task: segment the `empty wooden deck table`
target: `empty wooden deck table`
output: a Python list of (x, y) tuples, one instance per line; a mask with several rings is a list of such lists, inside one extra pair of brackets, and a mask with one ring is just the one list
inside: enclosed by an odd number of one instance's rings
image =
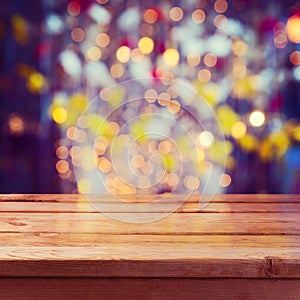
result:
[[(128, 213), (133, 202), (160, 201), (162, 195), (127, 196), (128, 202), (118, 203), (110, 196), (95, 196), (94, 200), (105, 204), (104, 207), (109, 216), (102, 214), (81, 195), (0, 195), (0, 299), (273, 299), (300, 299), (300, 196), (294, 195), (216, 195), (205, 208), (199, 209), (199, 195), (193, 195), (176, 211), (162, 219), (148, 223), (126, 223), (112, 219), (113, 214)], [(172, 201), (184, 202), (186, 195), (172, 195)], [(159, 206), (150, 213), (159, 214)]]

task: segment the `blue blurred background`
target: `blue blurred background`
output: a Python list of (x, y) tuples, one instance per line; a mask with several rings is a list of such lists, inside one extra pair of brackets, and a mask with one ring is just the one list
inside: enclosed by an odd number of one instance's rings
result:
[[(300, 1), (218, 0), (179, 1), (57, 0), (12, 1), (4, 0), (0, 2), (0, 98), (0, 193), (77, 193), (78, 189), (73, 167), (75, 152), (72, 142), (80, 137), (80, 132), (76, 132), (76, 121), (91, 99), (86, 90), (92, 90), (94, 95), (104, 93), (107, 87), (130, 78), (147, 76), (173, 79), (181, 78), (193, 87), (213, 108), (222, 126), (227, 142), (225, 173), (219, 180), (226, 193), (300, 193)], [(109, 172), (109, 161), (99, 167), (103, 173)], [(94, 70), (100, 72), (101, 76), (95, 78)]]

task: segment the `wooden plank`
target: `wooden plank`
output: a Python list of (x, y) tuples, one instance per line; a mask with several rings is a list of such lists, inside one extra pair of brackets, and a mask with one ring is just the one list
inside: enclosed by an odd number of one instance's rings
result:
[[(35, 195), (21, 195), (12, 197), (8, 196), (0, 197), (0, 277), (22, 276), (27, 277), (70, 277), (74, 276), (91, 277), (116, 277), (205, 278), (209, 277), (224, 278), (300, 278), (300, 237), (299, 196), (282, 197), (272, 196), (251, 196), (219, 195), (203, 210), (198, 209), (198, 196), (194, 195), (179, 211), (155, 222), (143, 224), (124, 223), (112, 220), (127, 213), (128, 218), (133, 215), (142, 216), (147, 215), (161, 217), (160, 211), (161, 207), (168, 209), (171, 202), (184, 200), (185, 195), (174, 196), (157, 208), (157, 212), (135, 214), (129, 204), (117, 205), (110, 196), (94, 196), (94, 199), (105, 203), (109, 217), (92, 210), (92, 206), (80, 195)], [(144, 203), (143, 208), (147, 211), (149, 195), (144, 196), (128, 196), (128, 200)], [(161, 196), (155, 196), (151, 199), (159, 200)]]
[(1, 299), (10, 300), (30, 300), (41, 299), (45, 300), (78, 299), (92, 300), (97, 299), (105, 300), (126, 299), (134, 299), (157, 300), (164, 299), (168, 300), (197, 299), (218, 300), (222, 299), (241, 300), (298, 300), (300, 297), (300, 284), (299, 280), (269, 280), (229, 279), (225, 280), (215, 279), (186, 279), (182, 278), (168, 279), (150, 279), (122, 278), (45, 278), (6, 278), (0, 280)]
[[(186, 202), (180, 208), (181, 202), (177, 204), (171, 203), (163, 203), (160, 205), (154, 207), (150, 205), (144, 204), (139, 211), (144, 212), (162, 212), (175, 207), (179, 207), (179, 209), (175, 211), (179, 213), (184, 213), (188, 212), (193, 213), (271, 213), (300, 213), (300, 203), (234, 203), (234, 204), (219, 202), (214, 203), (214, 202), (208, 204), (205, 208), (201, 209), (199, 207), (199, 203), (195, 202)], [(76, 213), (95, 213), (100, 212), (91, 203), (87, 202), (23, 202), (20, 206), (20, 202), (14, 202), (0, 202), (0, 212), (20, 212), (24, 213), (33, 212), (54, 212), (61, 213), (65, 212)], [(101, 206), (101, 210), (105, 212), (134, 212), (134, 209), (131, 203), (118, 203), (114, 202), (112, 203), (103, 203)]]
[[(209, 195), (203, 195), (203, 202), (210, 198), (212, 202), (237, 203), (300, 203), (300, 195), (282, 194), (244, 194), (217, 194), (212, 197)], [(23, 202), (88, 202), (84, 195), (74, 194), (2, 194), (0, 197), (0, 202), (14, 201)], [(121, 198), (130, 202), (141, 202), (158, 201), (165, 198), (166, 195), (145, 195), (141, 194), (139, 195), (122, 195)], [(188, 199), (192, 202), (200, 203), (199, 202), (201, 196), (197, 194), (185, 195), (173, 194), (169, 196), (172, 201), (177, 201), (182, 203)], [(96, 202), (100, 201), (101, 202), (105, 201), (112, 202), (114, 201), (114, 197), (110, 195), (88, 195), (89, 198)]]
[[(25, 214), (21, 213), (0, 213), (0, 232), (57, 232), (66, 233), (70, 232), (77, 233), (129, 234), (149, 234), (198, 235), (207, 234), (211, 235), (218, 234), (269, 234), (296, 235), (300, 234), (300, 221), (299, 214), (295, 213), (283, 214), (278, 213), (260, 214), (255, 213), (233, 214), (222, 214), (218, 213), (202, 214), (186, 213), (182, 214), (174, 213), (163, 219), (152, 223), (126, 223), (126, 227), (123, 222), (115, 221), (111, 218), (117, 219), (121, 217), (119, 213), (109, 213), (109, 217), (99, 213), (29, 213)], [(151, 217), (156, 215), (160, 218), (161, 214), (151, 213)], [(144, 214), (140, 213), (142, 219)], [(127, 217), (130, 218), (130, 212)]]
[(121, 248), (127, 245), (145, 245), (145, 247), (150, 247), (160, 245), (178, 249), (184, 246), (193, 248), (202, 247), (214, 247), (218, 248), (227, 247), (246, 247), (259, 249), (262, 248), (277, 248), (278, 250), (288, 248), (300, 248), (300, 240), (299, 236), (272, 235), (198, 235), (191, 236), (183, 235), (144, 235), (140, 234), (136, 235), (113, 235), (94, 233), (62, 233), (54, 232), (50, 233), (31, 232), (27, 233), (1, 233), (0, 246), (82, 246), (98, 246), (96, 245), (107, 246), (112, 245)]
[[(0, 264), (0, 277), (106, 277), (171, 278), (175, 277), (186, 278), (284, 278), (300, 279), (299, 250), (284, 250), (280, 253), (280, 257), (264, 257), (265, 253), (273, 253), (277, 250), (259, 253), (255, 251), (251, 253), (238, 248), (236, 253), (229, 248), (217, 250), (210, 254), (209, 248), (200, 249), (196, 255), (185, 252), (180, 258), (180, 250), (170, 254), (170, 247), (166, 247), (162, 255), (163, 248), (159, 248), (159, 253), (153, 255), (152, 249), (145, 250), (139, 247), (131, 250), (135, 252), (135, 258), (126, 253), (127, 249), (121, 249), (93, 247), (1, 247), (0, 253), (1, 257)], [(160, 257), (154, 260), (155, 256)], [(221, 255), (224, 249), (225, 253)]]

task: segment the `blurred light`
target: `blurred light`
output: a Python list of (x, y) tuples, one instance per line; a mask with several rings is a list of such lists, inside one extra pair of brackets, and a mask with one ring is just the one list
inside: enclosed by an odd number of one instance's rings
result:
[(151, 162), (148, 161), (147, 160), (141, 168), (141, 171), (146, 175), (152, 174), (151, 173), (153, 169), (153, 166)]
[(235, 55), (240, 56), (244, 55), (246, 53), (247, 49), (247, 44), (240, 40), (238, 40), (234, 42), (232, 46), (232, 50)]
[(155, 153), (157, 150), (157, 141), (153, 140), (152, 140), (148, 143), (147, 148), (150, 153)]
[(158, 103), (162, 106), (167, 106), (171, 99), (170, 95), (168, 93), (164, 92), (163, 92), (159, 94), (158, 97)]
[(19, 63), (17, 66), (17, 71), (18, 75), (23, 76), (21, 77), (27, 78), (33, 71), (34, 73), (34, 69), (30, 66), (28, 65), (23, 63)]
[(189, 65), (194, 67), (198, 65), (199, 65), (201, 58), (201, 56), (199, 54), (195, 53), (190, 53), (189, 55), (188, 53), (187, 60), (187, 61)]
[(101, 33), (97, 35), (96, 39), (96, 43), (101, 47), (107, 47), (110, 42), (110, 38), (108, 34), (104, 33)]
[(81, 130), (77, 130), (78, 135), (77, 135), (75, 139), (77, 141), (75, 142), (81, 143), (85, 142), (86, 138), (87, 140), (87, 136), (85, 132), (86, 131)]
[(106, 173), (110, 172), (112, 167), (112, 163), (107, 159), (104, 157), (100, 157), (98, 160), (98, 168), (101, 172)]
[(263, 125), (265, 121), (265, 116), (263, 112), (259, 111), (254, 111), (250, 114), (249, 119), (249, 120), (252, 126), (257, 127), (259, 127)]
[(300, 66), (296, 66), (298, 67), (294, 68), (293, 73), (293, 75), (295, 79), (300, 81)]
[(79, 3), (75, 1), (73, 1), (68, 4), (67, 9), (68, 14), (72, 16), (76, 16), (80, 14), (81, 9)]
[(214, 23), (216, 27), (220, 29), (224, 28), (227, 24), (227, 17), (223, 15), (219, 14), (221, 15), (217, 15), (214, 19)]
[(25, 18), (18, 14), (14, 14), (13, 16), (12, 14), (11, 21), (13, 30), (13, 34), (15, 39), (18, 43), (22, 45), (26, 45), (28, 43), (28, 39), (29, 27), (27, 22)]
[(152, 89), (147, 89), (144, 95), (144, 96), (147, 102), (151, 103), (155, 102), (158, 97), (158, 94), (156, 90)]
[(290, 17), (287, 22), (286, 28), (289, 40), (294, 43), (300, 43), (300, 16), (296, 15), (294, 15)]
[(46, 21), (46, 25), (49, 31), (53, 33), (59, 33), (63, 32), (64, 27), (64, 23), (61, 17), (55, 14), (51, 14), (47, 16)]
[(59, 160), (56, 164), (56, 170), (60, 173), (66, 173), (69, 169), (69, 165), (67, 161), (63, 160)]
[(161, 75), (164, 71), (164, 68), (161, 66), (157, 66), (155, 70), (155, 74), (159, 77), (161, 77)]
[(212, 168), (212, 163), (208, 161), (204, 160), (200, 162), (199, 167), (200, 173), (205, 174), (209, 172), (210, 172), (210, 171)]
[(186, 187), (191, 190), (195, 190), (199, 188), (200, 187), (200, 183), (199, 179), (193, 176), (189, 175), (188, 175), (184, 178), (183, 182)]
[(68, 16), (65, 21), (65, 24), (68, 29), (72, 29), (78, 26), (78, 21), (76, 17)]
[(98, 3), (102, 5), (107, 3), (109, 0), (96, 0)]
[(169, 86), (167, 90), (167, 91), (170, 95), (172, 98), (177, 98), (179, 96), (179, 92), (177, 88), (176, 88), (174, 84), (173, 84)]
[(197, 75), (198, 80), (202, 83), (206, 83), (210, 81), (211, 77), (211, 73), (210, 71), (206, 69), (203, 69), (199, 71)]
[(207, 53), (204, 57), (203, 61), (204, 63), (207, 67), (212, 67), (216, 65), (217, 61), (217, 56), (211, 53)]
[(175, 114), (179, 112), (181, 107), (179, 102), (177, 100), (173, 100), (169, 102), (167, 108), (169, 112)]
[(287, 44), (288, 41), (286, 36), (285, 33), (278, 33), (280, 34), (276, 34), (274, 38), (274, 45), (278, 48), (284, 48)]
[(109, 143), (107, 138), (103, 136), (99, 136), (101, 137), (98, 137), (95, 143), (94, 147), (95, 151), (98, 154), (96, 155), (100, 155), (104, 154), (107, 148)]
[(154, 27), (150, 24), (146, 23), (145, 23), (141, 24), (141, 25), (139, 29), (139, 33), (140, 31), (141, 36), (151, 36), (154, 32)]
[(172, 48), (168, 49), (163, 53), (163, 58), (166, 64), (170, 66), (176, 66), (178, 64), (179, 60), (179, 54), (177, 50)]
[(96, 167), (96, 153), (95, 153), (93, 148), (87, 146), (82, 148), (81, 157), (81, 163), (82, 168), (86, 171), (91, 171), (95, 169)]
[(294, 138), (298, 141), (300, 141), (300, 126), (298, 126), (294, 128), (292, 132)]
[(219, 183), (221, 187), (228, 187), (231, 183), (231, 177), (227, 174), (223, 174), (221, 175), (220, 175), (219, 179)]
[(72, 126), (68, 128), (66, 133), (67, 137), (71, 140), (76, 140), (79, 136), (79, 132), (77, 128), (73, 126)]
[(69, 178), (71, 177), (72, 173), (70, 169), (68, 171), (64, 173), (60, 173), (58, 174), (60, 178), (64, 179), (68, 179), (71, 180)]
[(128, 8), (121, 13), (121, 14), (118, 18), (118, 24), (120, 28), (124, 31), (137, 30), (135, 29), (139, 27), (140, 19), (140, 12), (138, 8), (134, 6)]
[(144, 165), (145, 161), (143, 156), (138, 154), (136, 155), (134, 155), (131, 160), (131, 164), (132, 164), (134, 168), (140, 168)]
[(84, 40), (85, 36), (85, 34), (84, 30), (78, 27), (72, 30), (71, 35), (72, 39), (76, 42), (80, 42)]
[(130, 135), (124, 134), (122, 134), (117, 137), (117, 141), (120, 143), (121, 147), (128, 147), (130, 144), (131, 140), (129, 136)]
[(42, 91), (45, 87), (47, 82), (46, 79), (43, 74), (36, 72), (34, 72), (30, 74), (27, 82), (27, 87), (29, 91), (33, 93), (37, 93), (42, 92)]
[(235, 77), (236, 78), (240, 79), (244, 78), (247, 74), (247, 69), (246, 64), (244, 59), (240, 57), (236, 57), (233, 62), (233, 70), (232, 72)]
[(231, 40), (227, 37), (223, 35), (219, 34), (213, 34), (215, 35), (211, 35), (206, 41), (206, 48), (208, 52), (212, 52), (213, 53), (219, 57), (224, 57), (228, 55), (231, 51), (232, 43), (231, 45)]
[(251, 152), (254, 151), (257, 146), (257, 140), (253, 135), (246, 133), (243, 137), (238, 140), (239, 142), (239, 144), (243, 150)]
[(76, 110), (80, 112), (84, 110), (87, 106), (88, 101), (86, 95), (80, 92), (75, 92), (75, 93), (71, 95), (69, 100), (70, 106), (71, 108)]
[(141, 49), (136, 48), (132, 50), (131, 53), (131, 57), (132, 61), (137, 62), (139, 62), (143, 60), (144, 54), (139, 50)]
[(199, 136), (199, 141), (200, 145), (204, 147), (208, 147), (213, 143), (214, 139), (213, 134), (209, 131), (203, 131)]
[(92, 61), (98, 61), (101, 57), (102, 53), (100, 49), (98, 47), (92, 46), (94, 47), (89, 48), (87, 52), (87, 57)]
[(68, 156), (68, 148), (64, 146), (59, 146), (56, 150), (56, 156), (60, 159), (66, 159)]
[(217, 13), (223, 13), (227, 10), (228, 6), (228, 3), (224, 0), (217, 0), (214, 4), (214, 8)]
[(300, 51), (293, 51), (290, 56), (290, 62), (294, 65), (300, 65)]
[(235, 19), (228, 18), (226, 22), (226, 25), (223, 29), (222, 27), (222, 32), (233, 37), (242, 36), (244, 35), (244, 29), (245, 29), (241, 22), (239, 20)]
[(72, 164), (76, 167), (81, 167), (81, 152), (82, 152), (80, 147), (78, 146), (73, 146), (69, 151), (70, 155), (72, 158)]
[(163, 71), (160, 75), (161, 81), (164, 85), (168, 85), (174, 80), (174, 76), (173, 73), (166, 71), (165, 72)]
[(117, 59), (122, 63), (125, 63), (129, 61), (130, 57), (130, 49), (126, 46), (122, 46), (117, 50), (116, 55)]
[(52, 117), (55, 122), (59, 124), (60, 124), (64, 123), (67, 119), (68, 117), (68, 113), (66, 109), (64, 107), (58, 106), (59, 107), (55, 107), (52, 112)]
[(109, 71), (105, 63), (101, 61), (97, 61), (93, 62), (92, 61), (87, 63), (84, 66), (84, 75), (85, 75), (90, 87), (97, 87), (100, 85), (106, 86), (110, 86), (114, 84), (114, 82), (113, 78), (109, 75)]
[(247, 128), (244, 122), (240, 121), (236, 121), (232, 126), (231, 130), (231, 134), (235, 139), (239, 139), (243, 137), (246, 134)]
[(70, 75), (76, 77), (80, 77), (82, 68), (81, 67), (81, 62), (80, 60), (74, 52), (69, 50), (65, 50), (67, 51), (63, 51), (60, 55), (60, 59), (65, 72)]
[(143, 54), (149, 54), (153, 51), (154, 45), (154, 43), (152, 39), (148, 37), (144, 37), (140, 39), (138, 43), (138, 47)]
[(206, 15), (204, 11), (200, 9), (195, 10), (192, 14), (192, 19), (196, 24), (200, 24), (204, 22), (206, 17)]
[(170, 19), (173, 21), (180, 21), (183, 17), (183, 10), (179, 7), (173, 7), (169, 12)]
[(144, 13), (143, 18), (144, 16), (144, 19), (147, 23), (152, 24), (156, 22), (158, 18), (158, 13), (153, 9), (147, 9)]
[(109, 88), (105, 87), (101, 89), (100, 93), (99, 93), (101, 98), (105, 101), (109, 101), (113, 93), (111, 89)]
[(167, 175), (167, 177), (166, 181), (169, 186), (173, 187), (177, 185), (179, 181), (179, 179), (177, 175), (178, 174), (172, 173), (171, 173)]
[(87, 11), (88, 15), (97, 23), (101, 25), (105, 25), (109, 23), (111, 19), (111, 16), (109, 11), (100, 5), (96, 4), (92, 4), (88, 7)]
[(89, 179), (85, 178), (82, 178), (78, 180), (78, 185), (77, 183), (79, 193), (83, 194), (87, 194), (91, 193), (92, 189), (92, 185)]
[(11, 114), (8, 121), (9, 130), (11, 134), (15, 135), (19, 135), (23, 134), (23, 133), (25, 129), (25, 124), (23, 119), (20, 115), (16, 114)]
[(119, 124), (116, 122), (109, 122), (106, 127), (106, 128), (109, 132), (110, 135), (117, 135), (120, 129)]
[(111, 74), (114, 78), (118, 78), (122, 77), (124, 73), (124, 69), (122, 65), (118, 63), (111, 65), (110, 72)]
[(159, 152), (162, 154), (166, 154), (170, 152), (171, 152), (172, 148), (172, 146), (171, 142), (167, 140), (164, 140), (160, 142), (158, 148)]

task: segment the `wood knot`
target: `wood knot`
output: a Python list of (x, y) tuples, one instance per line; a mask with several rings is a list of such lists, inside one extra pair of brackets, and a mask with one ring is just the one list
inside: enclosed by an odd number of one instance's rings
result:
[(271, 256), (267, 256), (269, 257), (266, 257), (265, 270), (265, 274), (266, 272), (267, 277), (272, 278), (275, 276), (274, 271), (274, 262)]
[(9, 224), (16, 226), (26, 226), (27, 224), (22, 222), (14, 221), (10, 221)]

